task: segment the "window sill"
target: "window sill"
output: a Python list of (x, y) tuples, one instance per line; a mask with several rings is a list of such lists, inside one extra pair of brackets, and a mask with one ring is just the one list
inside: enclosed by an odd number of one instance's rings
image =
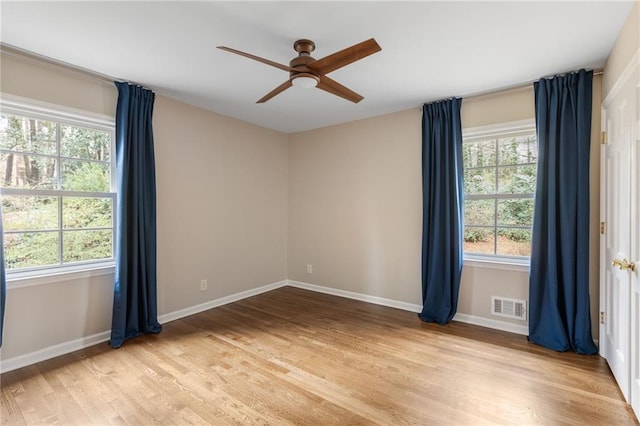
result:
[(103, 263), (90, 265), (81, 265), (70, 267), (40, 270), (36, 271), (11, 273), (7, 274), (7, 289), (13, 289), (50, 284), (65, 281), (96, 277), (115, 273), (115, 262), (112, 261)]
[(505, 270), (523, 272), (529, 273), (530, 268), (530, 262), (529, 258), (524, 258), (494, 257), (490, 257), (469, 255), (465, 255), (463, 263), (464, 267), (485, 268), (499, 270)]

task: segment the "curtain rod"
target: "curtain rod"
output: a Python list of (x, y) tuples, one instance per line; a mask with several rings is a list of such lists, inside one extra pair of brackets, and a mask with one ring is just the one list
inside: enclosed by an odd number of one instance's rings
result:
[(67, 70), (80, 73), (112, 84), (115, 81), (126, 81), (132, 84), (147, 88), (149, 88), (146, 85), (133, 81), (114, 77), (62, 61), (43, 55), (39, 54), (1, 42), (0, 43), (0, 52), (10, 55), (41, 61), (56, 66), (63, 68)]
[[(492, 89), (487, 91), (474, 93), (464, 96), (454, 96), (457, 97), (461, 97), (464, 99), (474, 98), (509, 91), (514, 91), (522, 89), (529, 87), (532, 87), (534, 83), (540, 81), (541, 79), (554, 77), (556, 75), (551, 75), (549, 76), (545, 76), (539, 79), (530, 81), (525, 83), (519, 84), (498, 89)], [(603, 69), (597, 69), (592, 71), (594, 76), (599, 76), (603, 75)], [(424, 105), (433, 102), (437, 102), (438, 100), (428, 101), (419, 106), (418, 108), (421, 112)], [(560, 73), (559, 76), (564, 74)], [(449, 99), (449, 97), (443, 99)]]

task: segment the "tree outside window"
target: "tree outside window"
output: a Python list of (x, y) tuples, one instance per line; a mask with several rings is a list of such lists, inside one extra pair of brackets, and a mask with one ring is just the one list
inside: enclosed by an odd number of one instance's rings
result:
[(112, 161), (112, 127), (86, 122), (65, 122), (52, 117), (12, 114), (3, 109), (0, 119), (0, 171), (4, 233), (5, 261), (8, 272), (61, 266), (73, 264), (109, 260), (113, 259), (113, 240), (115, 196), (111, 179)]
[(502, 256), (530, 256), (533, 213), (533, 202), (536, 179), (537, 145), (535, 128), (511, 133), (498, 133), (463, 139), (463, 156), (465, 199), (465, 212), (464, 249), (465, 253)]

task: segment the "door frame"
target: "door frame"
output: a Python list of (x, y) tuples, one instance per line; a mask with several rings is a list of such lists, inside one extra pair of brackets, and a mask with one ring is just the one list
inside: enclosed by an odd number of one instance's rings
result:
[(635, 269), (631, 274), (631, 307), (631, 338), (630, 342), (631, 352), (631, 375), (630, 379), (631, 397), (631, 405), (638, 419), (640, 416), (640, 170), (640, 49), (636, 53), (631, 63), (635, 69), (632, 73), (635, 84), (635, 115), (635, 121), (632, 125), (631, 168), (630, 174), (631, 186), (631, 197), (630, 201), (631, 211), (631, 218), (630, 231), (632, 236), (631, 243), (630, 261), (635, 263)]

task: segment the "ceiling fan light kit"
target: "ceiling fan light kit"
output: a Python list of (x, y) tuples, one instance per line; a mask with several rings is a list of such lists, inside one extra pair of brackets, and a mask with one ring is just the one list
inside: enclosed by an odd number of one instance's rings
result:
[(317, 86), (319, 81), (319, 77), (309, 73), (299, 73), (291, 76), (291, 82), (293, 86), (304, 88), (312, 88)]
[(292, 86), (307, 88), (315, 87), (355, 103), (360, 102), (364, 97), (326, 76), (327, 74), (379, 51), (382, 49), (375, 40), (372, 38), (317, 60), (310, 55), (315, 49), (315, 43), (307, 39), (298, 39), (293, 46), (298, 56), (291, 60), (288, 66), (244, 52), (224, 46), (218, 46), (218, 48), (289, 72), (289, 79), (257, 101), (257, 103), (263, 103)]

